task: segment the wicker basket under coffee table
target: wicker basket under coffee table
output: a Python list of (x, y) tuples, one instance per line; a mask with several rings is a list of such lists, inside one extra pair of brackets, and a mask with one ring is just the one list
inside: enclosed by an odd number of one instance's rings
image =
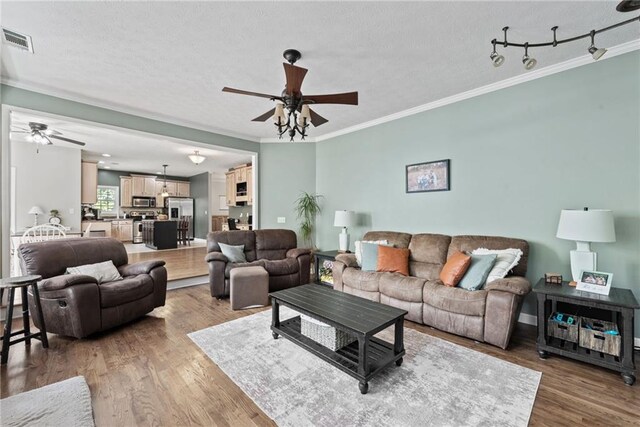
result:
[[(276, 339), (281, 335), (355, 378), (359, 380), (359, 388), (362, 395), (368, 392), (368, 382), (376, 375), (393, 363), (400, 367), (405, 353), (403, 341), (403, 322), (407, 311), (385, 305), (331, 289), (325, 286), (314, 284), (309, 284), (276, 292), (270, 293), (272, 304), (272, 335)], [(341, 332), (355, 337), (356, 341), (335, 350), (303, 335), (300, 315), (280, 322), (279, 308), (281, 304), (332, 327)], [(373, 336), (391, 325), (395, 325), (394, 343), (392, 344)]]

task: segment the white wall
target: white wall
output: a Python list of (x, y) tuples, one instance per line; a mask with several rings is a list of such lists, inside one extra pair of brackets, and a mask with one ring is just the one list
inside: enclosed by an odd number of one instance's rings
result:
[(211, 212), (211, 216), (228, 215), (229, 210), (221, 210), (221, 205), (219, 201), (220, 200), (219, 196), (226, 196), (226, 183), (224, 175), (220, 176), (212, 173), (211, 177), (210, 190)]
[(45, 214), (38, 217), (38, 224), (48, 222), (50, 210), (57, 209), (62, 220), (62, 224), (76, 230), (80, 229), (81, 214), (80, 210), (81, 198), (81, 150), (73, 148), (66, 148), (58, 146), (41, 146), (38, 154), (35, 144), (20, 142), (11, 142), (11, 167), (15, 167), (15, 206), (11, 208), (15, 215), (15, 226), (18, 231), (33, 225), (34, 216), (27, 214), (31, 207), (36, 205), (42, 208)]

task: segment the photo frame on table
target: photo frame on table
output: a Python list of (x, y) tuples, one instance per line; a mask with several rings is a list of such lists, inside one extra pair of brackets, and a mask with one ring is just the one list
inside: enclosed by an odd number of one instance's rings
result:
[(406, 165), (406, 193), (432, 192), (435, 191), (450, 191), (450, 159)]
[(582, 271), (580, 275), (580, 279), (577, 284), (576, 290), (590, 292), (605, 295), (609, 295), (613, 273), (594, 271)]

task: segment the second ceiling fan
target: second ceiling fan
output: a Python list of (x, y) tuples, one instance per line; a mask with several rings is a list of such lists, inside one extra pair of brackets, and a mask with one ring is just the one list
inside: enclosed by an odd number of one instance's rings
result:
[(303, 141), (307, 135), (306, 131), (310, 123), (317, 127), (329, 121), (314, 111), (308, 106), (318, 104), (335, 104), (358, 105), (358, 92), (351, 92), (335, 94), (315, 95), (303, 95), (301, 88), (304, 78), (308, 70), (293, 64), (301, 58), (301, 53), (294, 49), (288, 49), (282, 54), (289, 63), (283, 63), (286, 80), (285, 87), (280, 96), (260, 93), (225, 87), (221, 91), (265, 98), (278, 102), (274, 108), (252, 120), (263, 122), (273, 117), (280, 138), (287, 132), (292, 142), (297, 133)]

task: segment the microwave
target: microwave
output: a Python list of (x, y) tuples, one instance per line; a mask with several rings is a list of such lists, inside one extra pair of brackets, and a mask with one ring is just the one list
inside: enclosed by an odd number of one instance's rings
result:
[(133, 197), (132, 201), (132, 205), (133, 207), (142, 208), (151, 208), (156, 207), (156, 200), (155, 198), (143, 197)]

